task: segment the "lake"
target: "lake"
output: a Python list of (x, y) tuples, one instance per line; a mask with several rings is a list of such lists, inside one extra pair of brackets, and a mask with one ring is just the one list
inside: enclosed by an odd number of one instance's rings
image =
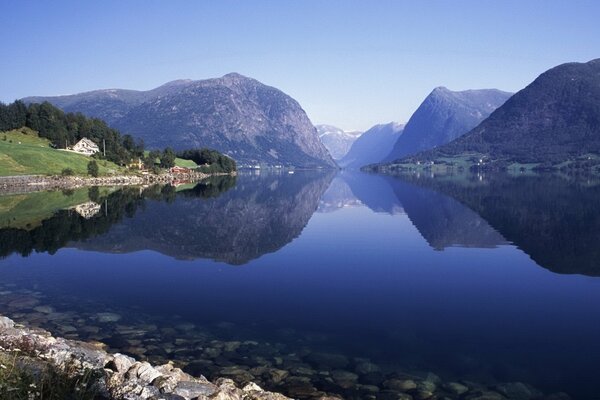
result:
[[(240, 382), (252, 380), (267, 388), (305, 400), (326, 393), (349, 399), (401, 399), (400, 392), (407, 391), (415, 398), (426, 398), (426, 390), (438, 393), (437, 398), (461, 398), (448, 383), (458, 382), (471, 392), (493, 390), (512, 398), (533, 398), (540, 393), (566, 392), (574, 399), (600, 399), (600, 383), (596, 369), (600, 362), (600, 182), (552, 176), (465, 175), (436, 177), (415, 175), (396, 177), (345, 172), (284, 171), (268, 173), (242, 173), (236, 178), (214, 178), (196, 185), (137, 188), (98, 188), (1, 196), (0, 206), (0, 313), (30, 326), (40, 326), (63, 337), (105, 342), (110, 349), (155, 362), (173, 359), (188, 372), (213, 378), (226, 375)], [(397, 382), (418, 381), (418, 388), (398, 388)]]

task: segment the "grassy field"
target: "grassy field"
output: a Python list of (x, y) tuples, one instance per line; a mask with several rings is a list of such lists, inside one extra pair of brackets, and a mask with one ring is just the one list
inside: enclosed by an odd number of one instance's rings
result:
[[(176, 158), (175, 161), (175, 165), (181, 167), (193, 169), (197, 168), (199, 166), (194, 162), (195, 161), (178, 158)], [(144, 151), (144, 156), (147, 157), (149, 153), (148, 149), (147, 151)], [(160, 163), (160, 159), (157, 158), (155, 161), (156, 164)]]
[[(0, 132), (0, 176), (25, 175), (60, 175), (64, 169), (69, 168), (77, 175), (87, 176), (87, 165), (91, 158), (79, 154), (51, 148), (48, 139), (39, 138), (36, 132), (26, 128), (16, 130), (5, 132)], [(127, 170), (105, 160), (98, 160), (100, 175), (125, 174)]]
[(193, 169), (197, 168), (198, 166), (195, 162), (191, 160), (187, 160), (179, 158), (176, 158), (175, 163), (175, 165), (182, 167)]
[[(88, 193), (89, 188), (82, 188), (71, 191), (52, 191), (28, 193), (29, 194), (8, 195), (0, 196), (0, 229), (11, 227), (23, 229), (31, 229), (36, 227), (44, 220), (52, 216), (57, 210), (68, 209), (80, 204), (90, 201)], [(100, 195), (103, 196), (109, 193), (113, 189), (107, 188), (100, 188)]]

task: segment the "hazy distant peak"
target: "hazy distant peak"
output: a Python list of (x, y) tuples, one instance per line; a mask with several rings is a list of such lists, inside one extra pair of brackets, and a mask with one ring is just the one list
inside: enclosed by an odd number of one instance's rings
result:
[(170, 87), (183, 85), (191, 83), (194, 80), (190, 79), (178, 79), (166, 83), (158, 87)]
[(380, 130), (384, 128), (388, 128), (395, 132), (396, 132), (403, 129), (404, 128), (404, 124), (397, 122), (393, 121), (387, 123), (377, 124), (371, 128), (367, 131), (364, 133), (371, 133), (375, 130)]

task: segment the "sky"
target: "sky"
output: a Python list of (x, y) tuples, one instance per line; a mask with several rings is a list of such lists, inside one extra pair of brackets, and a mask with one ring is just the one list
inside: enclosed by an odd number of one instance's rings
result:
[(460, 1), (312, 0), (243, 1), (141, 0), (63, 1), (0, 0), (0, 27), (2, 34), (0, 69), (0, 101), (7, 103), (26, 96), (70, 94), (97, 89), (116, 88), (147, 90), (176, 79), (206, 79), (237, 72), (278, 88), (297, 100), (315, 124), (326, 123), (348, 130), (365, 130), (373, 125), (392, 121), (406, 122), (424, 98), (437, 86), (445, 86), (452, 90), (495, 88), (513, 92), (522, 89), (545, 70), (565, 62), (583, 62), (600, 57), (600, 2), (579, 0)]

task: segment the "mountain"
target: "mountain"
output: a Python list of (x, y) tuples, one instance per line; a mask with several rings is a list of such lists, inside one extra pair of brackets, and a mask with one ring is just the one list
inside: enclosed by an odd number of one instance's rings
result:
[(404, 125), (394, 122), (386, 124), (376, 125), (365, 132), (355, 141), (348, 152), (338, 163), (340, 166), (351, 169), (359, 168), (365, 165), (380, 162), (389, 152), (398, 138), (401, 137), (404, 127)]
[(529, 85), (514, 95), (484, 121), (470, 132), (457, 140), (433, 151), (423, 153), (419, 158), (432, 160), (441, 157), (461, 157), (475, 154), (485, 162), (502, 166), (513, 162), (557, 164), (578, 158), (588, 161), (593, 158), (590, 153), (600, 154), (600, 58), (586, 63), (569, 63), (560, 65), (543, 73)]
[(335, 160), (339, 160), (345, 156), (354, 142), (359, 138), (362, 132), (358, 131), (345, 131), (337, 127), (329, 125), (316, 125), (315, 128), (316, 128), (320, 139), (331, 155)]
[(468, 132), (486, 118), (513, 94), (494, 89), (489, 89), (458, 91), (452, 91), (444, 87), (437, 87), (424, 100), (407, 123), (402, 136), (398, 138), (391, 152), (385, 157), (384, 161), (391, 161), (445, 144)]
[(23, 100), (29, 103), (47, 101), (66, 111), (78, 112), (105, 120), (110, 126), (142, 139), (148, 148), (163, 148), (169, 146), (177, 150), (199, 147), (209, 147), (229, 155), (243, 166), (259, 164), (307, 167), (335, 167), (335, 163), (318, 137), (317, 131), (300, 105), (292, 98), (279, 90), (233, 72), (220, 78), (195, 81), (191, 80), (177, 80), (148, 91), (121, 90), (117, 89), (101, 90), (66, 96), (50, 97), (30, 97)]

